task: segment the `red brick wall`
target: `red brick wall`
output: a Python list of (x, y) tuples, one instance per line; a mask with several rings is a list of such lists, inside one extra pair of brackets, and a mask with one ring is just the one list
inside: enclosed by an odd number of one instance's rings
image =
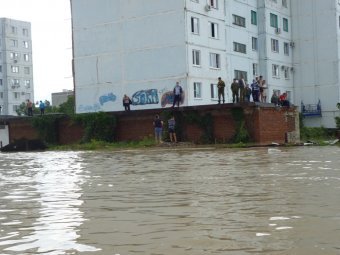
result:
[[(286, 133), (295, 131), (297, 118), (296, 109), (279, 108), (270, 106), (260, 106), (250, 103), (242, 106), (245, 120), (245, 126), (251, 138), (251, 141), (260, 144), (270, 144), (271, 142), (284, 143), (286, 139)], [(141, 140), (145, 137), (154, 136), (153, 120), (156, 114), (162, 114), (162, 111), (172, 111), (168, 108), (166, 109), (144, 110), (112, 113), (117, 119), (117, 123), (115, 141), (122, 141)], [(211, 114), (213, 121), (213, 127), (214, 141), (219, 142), (228, 143), (235, 134), (237, 124), (233, 118), (232, 109), (236, 107), (240, 108), (240, 105), (228, 104), (216, 105), (189, 107), (178, 108), (174, 110), (186, 113), (194, 112), (202, 115)], [(33, 139), (38, 138), (38, 134), (31, 125), (28, 118), (19, 118), (5, 120), (9, 123), (10, 141), (22, 138)], [(82, 127), (65, 118), (60, 122), (58, 127), (60, 144), (69, 144), (79, 142), (84, 135), (84, 131)], [(200, 142), (204, 131), (198, 124), (183, 123), (182, 128), (182, 137), (185, 141), (196, 142)]]

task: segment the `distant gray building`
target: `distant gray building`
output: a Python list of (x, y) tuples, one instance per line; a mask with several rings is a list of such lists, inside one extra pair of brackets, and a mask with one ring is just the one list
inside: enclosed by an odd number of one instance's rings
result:
[(4, 18), (0, 18), (0, 97), (1, 115), (16, 115), (16, 111), (22, 103), (29, 99), (33, 102), (34, 100), (33, 77), (32, 51), (31, 28), (31, 24), (27, 22)]
[(71, 90), (63, 90), (62, 92), (52, 93), (52, 106), (58, 106), (67, 101), (69, 96), (74, 96), (74, 92)]

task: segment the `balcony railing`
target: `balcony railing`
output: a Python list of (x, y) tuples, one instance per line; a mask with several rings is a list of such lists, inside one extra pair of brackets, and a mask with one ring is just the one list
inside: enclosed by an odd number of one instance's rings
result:
[(306, 117), (311, 117), (313, 116), (320, 117), (322, 116), (321, 107), (321, 101), (319, 100), (317, 104), (303, 104), (305, 103), (301, 102), (301, 111), (303, 116)]

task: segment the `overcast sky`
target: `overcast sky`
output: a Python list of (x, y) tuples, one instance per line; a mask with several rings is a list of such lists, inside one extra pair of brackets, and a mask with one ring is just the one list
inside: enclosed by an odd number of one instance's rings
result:
[(48, 99), (47, 100), (51, 101), (51, 92), (60, 92), (64, 89), (73, 89), (72, 72), (71, 64), (72, 55), (70, 0), (0, 0), (0, 18), (8, 18), (30, 22), (32, 30), (33, 63), (34, 97), (35, 101)]

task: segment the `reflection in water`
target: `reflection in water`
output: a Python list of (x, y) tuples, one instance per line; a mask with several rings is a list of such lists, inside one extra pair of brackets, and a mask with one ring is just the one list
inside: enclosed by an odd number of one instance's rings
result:
[[(4, 216), (2, 226), (8, 226), (1, 230), (0, 247), (4, 247), (4, 251), (18, 252), (21, 254), (26, 251), (48, 254), (67, 254), (64, 252), (68, 250), (79, 251), (96, 251), (97, 249), (90, 246), (78, 244), (76, 240), (79, 236), (77, 233), (79, 226), (84, 222), (83, 213), (79, 211), (79, 206), (84, 202), (80, 200), (81, 192), (81, 185), (83, 181), (81, 164), (79, 156), (75, 153), (60, 153), (56, 156), (54, 153), (28, 154), (4, 154), (1, 162), (4, 167), (1, 170), (1, 202), (1, 212), (6, 211), (6, 208), (11, 208), (8, 218)], [(16, 160), (11, 159), (15, 155)]]
[(105, 152), (84, 153), (80, 152), (52, 152), (38, 153), (0, 154), (0, 246), (1, 254), (119, 254), (123, 255), (140, 254), (188, 255), (203, 254), (296, 254), (303, 255), (340, 253), (338, 238), (340, 234), (340, 215), (339, 194), (340, 190), (339, 147), (303, 147), (297, 148), (269, 148), (234, 150), (221, 149), (180, 150)]

